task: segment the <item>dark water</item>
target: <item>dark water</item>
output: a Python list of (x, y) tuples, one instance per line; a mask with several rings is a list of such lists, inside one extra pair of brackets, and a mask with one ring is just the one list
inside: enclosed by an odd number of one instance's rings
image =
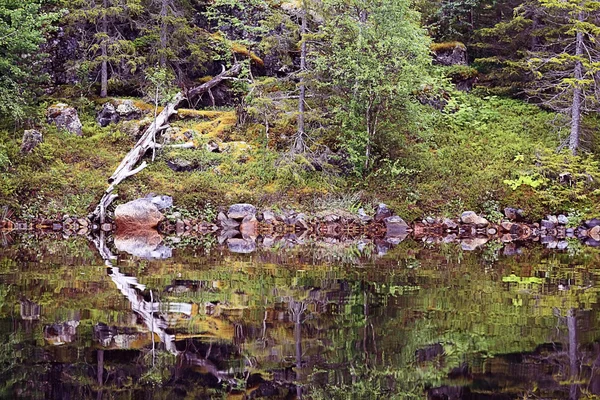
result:
[(600, 257), (594, 248), (572, 248), (569, 252), (551, 251), (538, 247), (524, 248), (520, 255), (504, 256), (500, 245), (492, 243), (475, 252), (463, 252), (455, 245), (430, 246), (407, 240), (380, 258), (372, 246), (319, 244), (293, 249), (273, 249), (240, 256), (215, 247), (210, 251), (200, 243), (175, 250), (169, 260), (147, 261), (120, 254), (109, 268), (91, 243), (83, 238), (64, 240), (17, 235), (0, 249), (0, 397), (42, 399), (255, 399), (369, 399), (373, 398), (488, 399), (586, 399), (600, 395), (600, 329), (598, 297), (600, 286)]

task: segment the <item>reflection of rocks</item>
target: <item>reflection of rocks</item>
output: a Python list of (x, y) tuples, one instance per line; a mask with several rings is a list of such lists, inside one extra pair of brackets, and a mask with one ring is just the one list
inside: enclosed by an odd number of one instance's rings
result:
[(56, 345), (60, 345), (73, 342), (76, 337), (76, 329), (79, 325), (79, 321), (75, 320), (59, 324), (46, 325), (44, 328), (44, 338), (49, 344)]
[(22, 319), (27, 320), (37, 320), (40, 318), (41, 306), (27, 299), (25, 299), (20, 301), (20, 314)]
[(234, 238), (227, 239), (227, 243), (229, 251), (236, 253), (248, 254), (254, 252), (256, 249), (256, 242), (249, 240)]
[(114, 242), (115, 246), (119, 251), (126, 252), (137, 257), (148, 259), (164, 259), (172, 257), (172, 249), (162, 244), (162, 237), (156, 230), (150, 229), (138, 229), (140, 230), (117, 231), (114, 238)]

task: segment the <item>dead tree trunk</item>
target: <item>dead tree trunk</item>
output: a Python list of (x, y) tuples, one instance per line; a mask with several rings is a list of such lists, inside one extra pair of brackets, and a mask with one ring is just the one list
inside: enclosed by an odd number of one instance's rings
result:
[[(569, 148), (574, 156), (576, 154), (580, 143), (580, 126), (582, 110), (581, 111), (583, 93), (582, 92), (581, 81), (583, 78), (583, 68), (581, 58), (584, 50), (583, 37), (583, 32), (578, 28), (576, 35), (576, 57), (574, 73), (574, 77), (576, 81), (573, 93), (573, 97), (571, 111), (571, 123), (569, 141)], [(578, 20), (583, 23), (584, 20), (583, 11), (580, 11), (578, 15)]]
[(241, 64), (235, 64), (232, 68), (224, 71), (209, 81), (188, 91), (187, 94), (180, 92), (165, 107), (157, 116), (152, 124), (146, 130), (136, 144), (123, 159), (115, 171), (108, 180), (109, 185), (95, 210), (90, 216), (91, 220), (103, 223), (105, 218), (105, 210), (118, 196), (112, 193), (116, 186), (125, 179), (141, 171), (147, 166), (146, 162), (142, 162), (137, 168), (136, 164), (140, 161), (147, 151), (155, 147), (154, 137), (158, 133), (164, 130), (168, 127), (169, 118), (173, 115), (177, 113), (177, 109), (185, 99), (189, 100), (213, 88), (229, 77), (239, 74), (241, 68)]

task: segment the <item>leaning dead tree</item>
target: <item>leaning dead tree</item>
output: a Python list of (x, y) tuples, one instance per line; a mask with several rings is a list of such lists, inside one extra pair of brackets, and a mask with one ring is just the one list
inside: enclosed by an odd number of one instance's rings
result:
[(135, 145), (123, 159), (120, 164), (108, 180), (109, 186), (104, 193), (94, 212), (90, 215), (90, 219), (102, 223), (105, 221), (106, 213), (106, 209), (118, 196), (113, 192), (117, 185), (127, 178), (136, 174), (144, 169), (148, 165), (145, 161), (138, 165), (139, 162), (147, 152), (147, 151), (156, 147), (155, 138), (157, 134), (165, 130), (169, 127), (169, 121), (170, 117), (177, 113), (177, 108), (186, 100), (190, 101), (194, 98), (204, 93), (208, 92), (225, 80), (231, 77), (237, 76), (241, 70), (241, 64), (236, 63), (228, 70), (223, 70), (223, 72), (213, 78), (209, 81), (186, 92), (179, 92), (175, 96), (156, 117), (152, 124), (148, 127), (144, 133)]

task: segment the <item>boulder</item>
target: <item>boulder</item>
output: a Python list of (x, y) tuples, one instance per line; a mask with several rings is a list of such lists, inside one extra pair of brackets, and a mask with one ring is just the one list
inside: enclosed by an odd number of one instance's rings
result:
[(276, 221), (276, 217), (274, 213), (272, 211), (268, 210), (267, 210), (263, 212), (263, 221), (271, 223)]
[(361, 207), (358, 211), (358, 215), (360, 220), (365, 223), (367, 223), (373, 220), (373, 219), (371, 216), (367, 215), (364, 209), (362, 208)]
[(229, 251), (236, 253), (246, 254), (254, 252), (256, 249), (256, 242), (244, 239), (234, 238), (227, 239), (227, 243)]
[(562, 214), (559, 214), (557, 218), (559, 224), (563, 225), (567, 225), (569, 222), (569, 221), (568, 217)]
[(585, 226), (589, 227), (587, 228), (592, 228), (596, 226), (600, 226), (600, 219), (594, 218), (595, 219), (587, 220), (585, 222)]
[(220, 212), (217, 217), (219, 224), (224, 231), (232, 230), (236, 229), (240, 226), (239, 222), (233, 219), (227, 217), (224, 213)]
[(523, 210), (514, 208), (512, 207), (506, 207), (504, 210), (504, 214), (509, 220), (518, 221), (522, 221), (523, 219)]
[(548, 215), (546, 218), (546, 220), (551, 222), (552, 223), (556, 225), (559, 223), (557, 216), (553, 215)]
[(77, 328), (80, 323), (78, 320), (73, 320), (62, 323), (58, 323), (50, 325), (46, 325), (44, 328), (44, 338), (49, 344), (54, 345), (61, 345), (72, 342), (76, 339), (77, 333)]
[(222, 151), (220, 146), (218, 142), (214, 140), (209, 140), (207, 144), (206, 145), (206, 150), (210, 152), (214, 152), (219, 153)]
[(443, 226), (447, 229), (453, 230), (458, 228), (458, 224), (453, 220), (449, 218), (444, 218), (442, 222)]
[(384, 219), (384, 221), (386, 228), (386, 237), (403, 237), (407, 236), (410, 231), (410, 227), (403, 219), (398, 216), (391, 216)]
[(170, 196), (162, 195), (158, 195), (160, 196), (155, 196), (149, 197), (150, 201), (159, 209), (157, 210), (163, 210), (167, 208), (169, 208), (173, 206), (173, 198)]
[(540, 225), (542, 229), (543, 228), (544, 228), (548, 230), (553, 229), (555, 229), (556, 225), (555, 223), (551, 221), (546, 219), (547, 220), (542, 220)]
[(35, 148), (43, 141), (43, 137), (42, 133), (34, 129), (29, 130), (24, 130), (23, 138), (20, 150), (21, 154), (27, 154), (31, 152)]
[(141, 114), (141, 110), (133, 104), (133, 100), (123, 100), (117, 105), (116, 111), (120, 118), (125, 120), (129, 120), (138, 118)]
[(111, 124), (115, 124), (119, 122), (121, 116), (117, 112), (113, 104), (109, 102), (105, 102), (102, 109), (98, 114), (97, 121), (101, 127), (105, 127)]
[(234, 219), (242, 219), (249, 215), (256, 214), (256, 209), (253, 205), (245, 203), (235, 204), (230, 207), (227, 214), (228, 217)]
[(447, 43), (437, 43), (432, 45), (431, 49), (434, 54), (434, 62), (438, 64), (446, 66), (457, 65), (467, 65), (467, 48), (463, 43), (457, 42), (449, 42)]
[(157, 206), (149, 199), (139, 199), (117, 206), (115, 210), (115, 222), (117, 226), (117, 230), (133, 231), (143, 229), (151, 229), (157, 227), (159, 223), (164, 217)]
[(461, 221), (463, 224), (467, 224), (474, 225), (478, 227), (486, 227), (489, 223), (486, 219), (482, 217), (477, 215), (475, 212), (471, 211), (467, 211), (461, 214)]
[(49, 107), (47, 110), (47, 121), (50, 123), (54, 123), (58, 129), (65, 130), (75, 135), (82, 136), (82, 125), (79, 119), (76, 109), (63, 103), (59, 103)]
[(387, 218), (392, 216), (392, 212), (385, 203), (380, 203), (377, 208), (375, 215), (375, 221), (377, 222), (381, 222), (385, 220)]

